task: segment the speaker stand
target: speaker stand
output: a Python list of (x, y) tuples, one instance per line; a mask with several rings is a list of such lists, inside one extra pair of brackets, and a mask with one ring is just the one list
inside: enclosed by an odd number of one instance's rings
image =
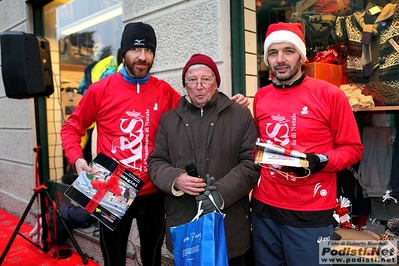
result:
[[(41, 121), (39, 117), (40, 110), (39, 106), (41, 102), (45, 104), (46, 99), (43, 97), (39, 98), (35, 96), (34, 100), (35, 106), (36, 134), (38, 146), (34, 148), (36, 155), (36, 160), (35, 165), (37, 186), (34, 190), (32, 197), (9, 241), (0, 258), (0, 265), (2, 264), (17, 234), (18, 234), (33, 244), (45, 253), (49, 252), (51, 246), (48, 242), (48, 234), (49, 228), (51, 235), (53, 244), (57, 245), (56, 241), (55, 222), (50, 227), (47, 223), (46, 216), (51, 208), (50, 205), (46, 206), (46, 201), (53, 203), (54, 201), (52, 200), (47, 188), (44, 183), (43, 172), (43, 165), (42, 154), (40, 146), (41, 142), (41, 132), (42, 126), (39, 122), (43, 121), (47, 124), (47, 118), (45, 112)], [(18, 232), (31, 208), (35, 200), (39, 195), (40, 203), (41, 226), (43, 230), (42, 239), (43, 246), (37, 244)], [(55, 203), (54, 209), (56, 213), (55, 217), (59, 218), (61, 222), (66, 229), (69, 236), (75, 248), (81, 257), (84, 264), (88, 264), (87, 260), (80, 248), (74, 237), (68, 228)]]
[[(88, 264), (87, 260), (80, 248), (76, 240), (71, 232), (68, 227), (64, 219), (58, 209), (55, 203), (53, 206), (54, 210), (51, 209), (51, 205), (46, 206), (46, 201), (52, 203), (54, 202), (49, 194), (48, 189), (43, 183), (41, 178), (39, 178), (40, 182), (40, 185), (36, 187), (27, 207), (24, 212), (7, 245), (1, 256), (0, 261), (0, 265), (2, 264), (8, 252), (14, 241), (17, 234), (25, 239), (30, 242), (45, 253), (48, 253), (53, 245), (57, 245), (56, 240), (56, 221), (49, 225), (47, 223), (46, 214), (50, 214), (51, 211), (55, 211), (56, 217), (52, 217), (59, 219), (66, 230), (75, 248), (81, 257), (84, 264)], [(38, 229), (40, 233), (40, 226), (43, 230), (42, 237), (42, 241), (43, 245), (37, 244), (27, 237), (19, 232), (19, 231), (29, 212), (35, 200), (40, 195), (41, 223), (42, 224), (38, 223)], [(37, 154), (37, 163), (40, 159), (40, 148), (36, 146), (34, 150)], [(48, 243), (48, 230), (50, 230), (51, 235), (52, 243)], [(39, 168), (40, 164), (35, 167)]]
[[(56, 234), (54, 225), (56, 222), (49, 228), (47, 224), (46, 213), (41, 212), (41, 227), (43, 228), (43, 232), (42, 236), (43, 246), (34, 242), (19, 232), (19, 231), (37, 196), (40, 195), (40, 199), (46, 199), (50, 202), (53, 202), (46, 186), (40, 185), (34, 189), (34, 193), (18, 224), (13, 233), (0, 259), (0, 265), (2, 264), (8, 252), (14, 241), (17, 234), (25, 239), (30, 242), (45, 253), (48, 253), (53, 245), (57, 245), (56, 240)], [(73, 235), (67, 226), (67, 225), (59, 211), (55, 206), (56, 217), (60, 220), (62, 224), (66, 229), (69, 236), (75, 248), (79, 254), (82, 259), (83, 264), (87, 265), (88, 261), (81, 250)], [(46, 230), (50, 229), (51, 234), (53, 242), (52, 244), (48, 244), (47, 239), (48, 235)], [(51, 209), (50, 205), (46, 209), (47, 213), (51, 213)], [(45, 205), (42, 201), (40, 205)]]

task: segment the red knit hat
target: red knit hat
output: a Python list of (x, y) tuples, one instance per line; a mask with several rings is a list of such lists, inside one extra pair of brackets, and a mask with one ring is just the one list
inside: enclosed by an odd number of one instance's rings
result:
[(266, 38), (264, 44), (264, 59), (266, 66), (269, 66), (267, 60), (268, 49), (272, 44), (285, 42), (294, 45), (296, 49), (299, 53), (304, 61), (306, 61), (306, 48), (305, 39), (302, 30), (302, 23), (286, 23), (280, 22), (278, 23), (270, 24), (266, 33)]
[(216, 78), (217, 86), (218, 88), (220, 85), (221, 81), (218, 69), (215, 62), (208, 56), (204, 54), (194, 54), (188, 61), (183, 69), (182, 76), (182, 82), (184, 87), (185, 85), (185, 77), (186, 73), (189, 68), (190, 67), (194, 65), (201, 64), (208, 66), (213, 72)]

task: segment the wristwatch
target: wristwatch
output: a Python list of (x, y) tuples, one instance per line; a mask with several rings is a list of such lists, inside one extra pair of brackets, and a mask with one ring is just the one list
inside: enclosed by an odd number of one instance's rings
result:
[(328, 156), (323, 154), (316, 154), (319, 158), (321, 163), (326, 162), (328, 162)]

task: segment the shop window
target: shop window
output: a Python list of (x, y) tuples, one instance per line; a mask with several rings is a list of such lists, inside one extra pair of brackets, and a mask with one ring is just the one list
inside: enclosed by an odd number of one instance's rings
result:
[[(61, 141), (59, 137), (59, 129), (69, 116), (77, 105), (90, 83), (98, 80), (108, 74), (116, 72), (121, 61), (118, 52), (123, 25), (122, 18), (122, 5), (121, 0), (76, 0), (72, 1), (60, 0), (55, 0), (46, 5), (44, 9), (45, 38), (49, 39), (55, 80), (55, 92), (48, 100), (47, 106), (48, 116), (48, 128), (55, 128), (49, 131), (49, 139), (50, 180), (60, 181), (62, 176), (71, 169), (62, 152)], [(90, 142), (85, 147), (85, 155), (90, 162), (91, 151)]]
[(306, 41), (308, 61), (312, 61), (317, 52), (326, 50), (337, 42), (332, 38), (331, 31), (337, 16), (345, 16), (357, 11), (363, 10), (366, 4), (363, 0), (320, 0), (290, 1), (256, 0), (257, 17), (258, 55), (258, 82), (260, 87), (264, 86), (271, 83), (270, 73), (264, 63), (263, 58), (263, 46), (267, 29), (270, 24), (278, 22), (297, 22), (302, 23)]

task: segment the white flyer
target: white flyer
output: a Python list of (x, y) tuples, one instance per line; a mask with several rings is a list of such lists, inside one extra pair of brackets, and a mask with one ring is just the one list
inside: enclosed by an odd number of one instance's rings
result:
[(266, 151), (265, 147), (258, 146), (257, 154), (256, 155), (255, 159), (255, 163), (261, 164), (278, 165), (284, 166), (299, 167), (309, 167), (309, 162), (305, 159), (292, 157), (278, 154), (272, 153)]

